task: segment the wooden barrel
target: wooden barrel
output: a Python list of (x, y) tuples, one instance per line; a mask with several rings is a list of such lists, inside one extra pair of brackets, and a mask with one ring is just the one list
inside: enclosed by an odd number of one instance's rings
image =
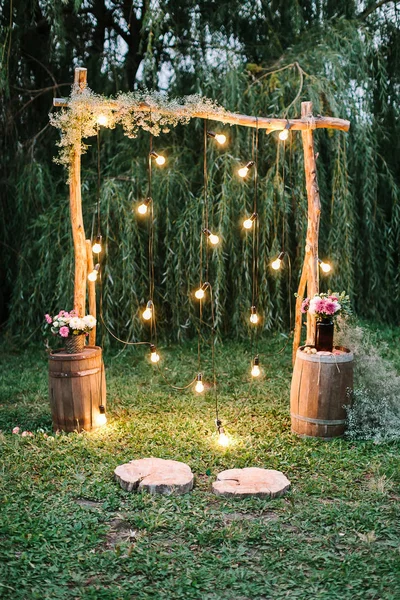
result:
[(327, 440), (342, 436), (345, 430), (346, 411), (344, 407), (350, 403), (348, 388), (353, 389), (353, 355), (348, 349), (338, 348), (343, 354), (308, 354), (303, 352), (302, 347), (297, 350), (291, 388), (291, 420), (292, 432), (305, 437), (315, 437)]
[(69, 432), (96, 429), (102, 422), (99, 409), (100, 405), (105, 407), (106, 401), (106, 386), (104, 368), (101, 348), (96, 346), (86, 346), (82, 352), (75, 354), (68, 354), (63, 350), (51, 352), (49, 356), (49, 394), (54, 431), (59, 430)]

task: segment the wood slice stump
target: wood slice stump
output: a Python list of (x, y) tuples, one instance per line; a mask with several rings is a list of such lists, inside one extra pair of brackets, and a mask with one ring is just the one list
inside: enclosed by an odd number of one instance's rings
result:
[(251, 497), (267, 497), (274, 498), (283, 495), (290, 488), (290, 482), (281, 471), (253, 467), (252, 468), (232, 469), (224, 471), (218, 474), (217, 479), (212, 486), (213, 492), (217, 495), (240, 498)]
[(189, 466), (184, 463), (178, 461), (155, 458), (146, 458), (144, 459), (134, 460), (118, 466), (114, 471), (115, 478), (120, 484), (123, 489), (127, 491), (146, 491), (152, 494), (176, 494), (178, 495), (187, 493), (192, 490), (194, 481), (194, 476)]

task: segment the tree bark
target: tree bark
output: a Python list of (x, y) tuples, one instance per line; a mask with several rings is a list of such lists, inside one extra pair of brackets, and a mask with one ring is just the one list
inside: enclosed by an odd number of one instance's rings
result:
[(306, 287), (308, 272), (308, 263), (306, 259), (303, 264), (302, 272), (299, 284), (296, 301), (295, 310), (295, 324), (293, 345), (292, 360), (293, 364), (295, 363), (297, 350), (300, 344), (301, 340), (302, 320), (301, 305), (303, 300)]
[[(81, 317), (85, 315), (85, 311), (87, 264), (85, 235), (82, 210), (81, 187), (81, 152), (80, 143), (78, 142), (73, 149), (72, 154), (69, 190), (70, 188), (70, 214), (73, 238), (75, 262), (74, 293), (74, 308)], [(74, 83), (78, 85), (81, 90), (85, 89), (87, 78), (87, 70), (83, 68), (75, 68), (75, 74)]]
[[(308, 118), (309, 122), (308, 128), (302, 131), (306, 185), (308, 202), (308, 221), (305, 254), (304, 260), (307, 265), (307, 296), (311, 298), (318, 293), (319, 289), (318, 256), (318, 243), (320, 216), (321, 207), (316, 168), (316, 161), (314, 149), (312, 123), (312, 102), (302, 102), (301, 107), (301, 115), (303, 120)], [(315, 318), (311, 315), (307, 313), (307, 344), (315, 344)]]

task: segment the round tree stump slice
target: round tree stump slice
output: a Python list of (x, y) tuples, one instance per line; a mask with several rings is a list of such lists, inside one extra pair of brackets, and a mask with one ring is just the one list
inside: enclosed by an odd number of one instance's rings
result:
[(253, 467), (252, 468), (232, 469), (224, 471), (218, 474), (217, 479), (213, 484), (212, 487), (214, 493), (221, 496), (242, 498), (247, 497), (267, 497), (274, 498), (283, 495), (290, 488), (290, 482), (281, 471)]
[(146, 491), (152, 494), (176, 494), (178, 495), (187, 493), (192, 490), (194, 481), (194, 476), (189, 466), (184, 463), (178, 461), (155, 458), (146, 458), (144, 459), (134, 460), (118, 466), (114, 471), (115, 478), (120, 484), (123, 489), (127, 491)]
[(302, 437), (316, 437), (327, 441), (333, 438), (343, 436), (345, 431), (346, 415), (345, 406), (350, 404), (349, 390), (353, 389), (353, 354), (346, 348), (336, 347), (333, 352), (320, 352), (313, 354), (304, 353), (304, 347), (300, 347), (297, 352), (295, 365), (292, 378), (290, 403), (292, 432)]

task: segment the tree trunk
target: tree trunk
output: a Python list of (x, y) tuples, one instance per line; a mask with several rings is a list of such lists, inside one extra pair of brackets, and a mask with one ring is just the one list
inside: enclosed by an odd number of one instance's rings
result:
[[(86, 263), (87, 265), (85, 235), (82, 211), (81, 190), (81, 149), (79, 141), (74, 147), (70, 175), (70, 213), (74, 247), (75, 265), (74, 294), (74, 308), (81, 317), (85, 315), (86, 282), (87, 272)], [(74, 83), (79, 85), (80, 89), (84, 89), (86, 85), (87, 75), (87, 70), (83, 68), (76, 68)]]
[[(306, 184), (308, 203), (308, 221), (305, 254), (304, 260), (307, 264), (307, 296), (311, 298), (319, 292), (318, 253), (318, 240), (319, 234), (320, 212), (321, 208), (316, 168), (316, 160), (314, 152), (313, 135), (312, 106), (312, 102), (302, 102), (301, 107), (301, 115), (302, 119), (309, 118), (309, 126), (306, 130), (302, 130), (302, 135)], [(307, 316), (307, 344), (315, 344), (315, 318), (309, 314)]]

